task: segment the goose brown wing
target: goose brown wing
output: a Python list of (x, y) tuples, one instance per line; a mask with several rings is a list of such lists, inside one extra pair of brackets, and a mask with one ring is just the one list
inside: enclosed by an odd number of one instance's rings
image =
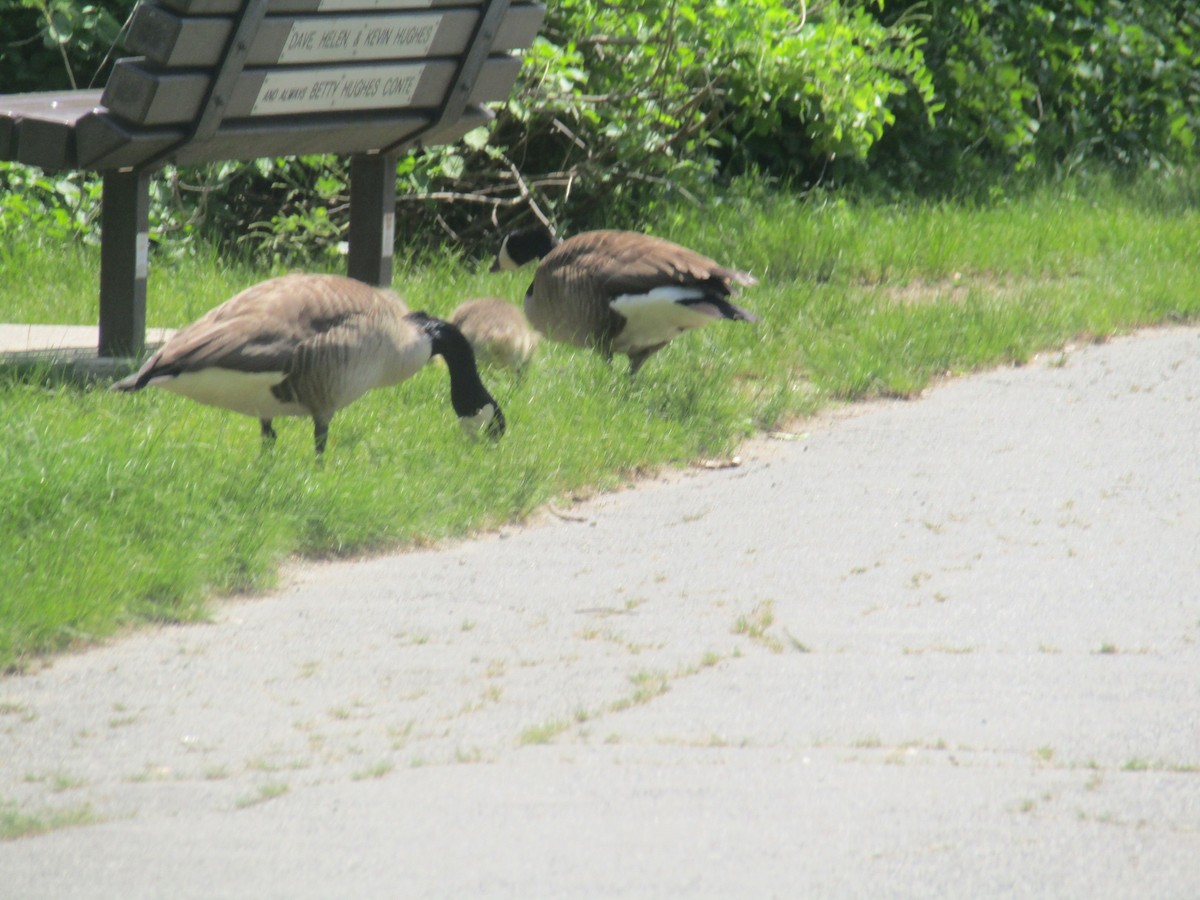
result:
[(250, 372), (289, 371), (298, 351), (320, 337), (329, 343), (338, 343), (338, 335), (356, 330), (354, 326), (387, 301), (381, 292), (361, 282), (339, 277), (294, 275), (270, 280), (245, 290), (176, 334), (143, 368), (142, 375), (173, 374), (214, 367)]
[(695, 286), (722, 296), (729, 294), (728, 282), (754, 283), (749, 276), (720, 265), (713, 260), (687, 248), (663, 239), (631, 232), (600, 231), (586, 234), (566, 242), (560, 250), (577, 241), (568, 264), (588, 274), (611, 297), (629, 294), (643, 294), (657, 287), (677, 285), (687, 287)]

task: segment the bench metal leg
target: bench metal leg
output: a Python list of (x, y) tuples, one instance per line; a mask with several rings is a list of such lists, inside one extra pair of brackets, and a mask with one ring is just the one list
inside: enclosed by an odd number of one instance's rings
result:
[(149, 243), (149, 173), (135, 172), (105, 173), (102, 189), (100, 298), (98, 354), (102, 357), (137, 357), (143, 352), (145, 344), (146, 285)]
[(396, 193), (395, 188), (397, 155), (393, 153), (371, 155), (357, 155), (352, 157), (350, 167), (350, 209), (348, 271), (349, 276), (372, 285), (389, 286), (392, 280)]

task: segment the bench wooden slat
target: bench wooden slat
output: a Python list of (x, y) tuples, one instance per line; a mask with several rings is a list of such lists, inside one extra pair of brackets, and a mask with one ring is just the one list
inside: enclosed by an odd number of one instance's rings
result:
[[(393, 111), (381, 113), (356, 113), (323, 118), (316, 124), (309, 117), (225, 122), (213, 137), (206, 141), (186, 144), (171, 157), (173, 162), (184, 165), (222, 160), (245, 160), (266, 157), (330, 153), (348, 155), (372, 151), (408, 137), (429, 124), (432, 115), (418, 111)], [(188, 135), (183, 125), (156, 129), (130, 128), (111, 116), (92, 114), (81, 119), (76, 127), (79, 146), (89, 148), (92, 154), (79, 162), (82, 167), (104, 170), (134, 167), (162, 153)], [(487, 123), (492, 116), (485, 108), (471, 107), (453, 130), (437, 135), (437, 143), (453, 142), (473, 128)]]
[[(287, 13), (324, 13), (362, 11), (381, 11), (407, 9), (419, 9), (455, 6), (466, 7), (482, 5), (482, 0), (271, 0), (268, 10), (268, 14)], [(200, 15), (231, 15), (240, 9), (242, 0), (155, 0), (159, 5), (169, 8), (181, 14)]]
[(24, 164), (38, 166), (51, 171), (76, 168), (76, 140), (74, 126), (81, 116), (96, 108), (96, 91), (86, 91), (77, 96), (65, 95), (54, 101), (52, 106), (21, 114), (15, 123), (16, 149), (13, 159)]
[[(317, 63), (334, 59), (341, 61), (457, 56), (465, 50), (481, 13), (475, 8), (377, 14), (358, 13), (332, 16), (269, 16), (261, 24), (247, 55), (246, 66), (264, 66), (279, 63)], [(163, 67), (206, 67), (216, 65), (233, 27), (232, 19), (217, 17), (181, 17), (159, 6), (141, 5), (135, 14), (125, 45), (128, 52)], [(545, 15), (544, 5), (524, 3), (510, 7), (492, 44), (495, 51), (527, 48), (538, 32)]]
[(102, 90), (88, 90), (66, 92), (37, 92), (0, 97), (0, 161), (14, 161), (18, 159), (19, 139), (19, 123), (22, 119), (45, 112), (52, 116), (66, 108), (77, 112), (101, 105)]
[[(225, 117), (234, 118), (403, 107), (420, 108), (440, 105), (456, 72), (456, 63), (450, 59), (420, 62), (246, 69), (240, 75), (225, 107)], [(194, 120), (206, 96), (211, 78), (206, 70), (157, 72), (135, 59), (122, 59), (115, 66), (102, 97), (105, 108), (128, 122), (152, 127)], [(519, 72), (521, 59), (503, 55), (489, 58), (468, 101), (474, 103), (505, 100)]]
[(78, 168), (87, 170), (108, 171), (133, 168), (166, 152), (188, 136), (189, 128), (183, 125), (169, 126), (150, 129), (142, 127), (129, 128), (102, 108), (82, 116), (75, 125)]
[(49, 171), (58, 171), (76, 168), (76, 137), (74, 125), (80, 117), (79, 112), (69, 112), (65, 116), (41, 115), (35, 118), (24, 118), (18, 124), (16, 161), (28, 165), (34, 165)]
[[(347, 155), (365, 152), (409, 138), (429, 124), (432, 116), (403, 111), (383, 116), (345, 115), (331, 125), (337, 132), (336, 140), (330, 142), (328, 130), (295, 128), (295, 123), (290, 131), (264, 127), (257, 122), (244, 120), (228, 123), (209, 141), (188, 145), (180, 152), (179, 163), (184, 165), (218, 159), (249, 159), (273, 156), (336, 153)], [(438, 136), (438, 143), (456, 140), (468, 131), (490, 121), (492, 114), (482, 107), (476, 106), (455, 124), (455, 130)]]

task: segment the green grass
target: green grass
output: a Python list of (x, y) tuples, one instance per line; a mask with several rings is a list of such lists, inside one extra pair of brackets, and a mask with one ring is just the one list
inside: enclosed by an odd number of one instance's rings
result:
[(775, 653), (783, 652), (783, 643), (778, 637), (768, 633), (775, 621), (774, 610), (774, 600), (764, 600), (756, 605), (752, 612), (738, 617), (732, 629), (732, 633), (739, 635), (744, 635)]
[(24, 812), (11, 803), (0, 801), (0, 841), (10, 841), (40, 835), (64, 828), (90, 824), (98, 820), (89, 807), (85, 805), (33, 813)]
[(286, 783), (276, 782), (258, 786), (255, 793), (240, 798), (236, 803), (236, 809), (246, 809), (269, 801), (285, 795), (289, 792), (290, 788)]
[[(1200, 217), (1189, 192), (1154, 183), (1118, 189), (1105, 185), (1057, 188), (990, 206), (799, 199), (754, 186), (703, 211), (684, 205), (662, 210), (649, 229), (752, 271), (762, 281), (742, 301), (764, 318), (758, 326), (720, 325), (684, 337), (653, 358), (632, 385), (622, 363), (610, 367), (591, 354), (545, 343), (526, 378), (484, 373), (508, 418), (509, 434), (496, 446), (465, 440), (448, 405), (445, 369), (432, 367), (396, 389), (373, 392), (334, 419), (325, 466), (314, 466), (310, 422), (281, 419), (276, 452), (261, 456), (256, 422), (161, 392), (121, 395), (0, 370), (4, 439), (0, 443), (0, 670), (140, 624), (203, 619), (212, 596), (266, 588), (285, 556), (344, 556), (422, 544), (519, 520), (564, 493), (610, 487), (652, 467), (729, 453), (745, 435), (836, 401), (914, 394), (939, 376), (1014, 362), (1074, 339), (1099, 338), (1152, 323), (1194, 320), (1200, 311)], [(8, 235), (0, 245), (1, 321), (71, 323), (95, 321), (97, 255), (94, 248), (41, 247)], [(149, 325), (181, 326), (242, 287), (279, 272), (251, 269), (214, 258), (152, 261)], [(453, 262), (397, 269), (396, 287), (413, 306), (443, 315), (468, 296), (495, 293), (519, 300), (531, 273), (493, 276), (481, 266)]]
[(572, 723), (564, 720), (550, 720), (541, 724), (524, 728), (518, 738), (521, 746), (551, 743), (557, 736), (570, 728)]

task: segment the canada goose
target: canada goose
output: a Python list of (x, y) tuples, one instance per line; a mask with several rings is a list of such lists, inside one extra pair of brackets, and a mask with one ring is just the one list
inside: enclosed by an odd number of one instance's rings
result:
[(259, 418), (264, 445), (275, 441), (274, 416), (312, 416), (316, 454), (323, 454), (332, 415), (372, 388), (394, 385), (414, 375), (434, 354), (443, 356), (449, 372), (452, 405), (465, 428), (500, 437), (506, 424), (499, 406), (480, 381), (471, 347), (456, 327), (420, 312), (410, 312), (396, 293), (337, 275), (293, 274), (268, 280), (242, 291), (176, 334), (135, 373), (111, 386), (114, 391), (136, 391), (151, 385), (212, 405)]
[(538, 343), (538, 335), (529, 325), (524, 315), (518, 307), (503, 299), (495, 297), (483, 297), (462, 302), (453, 312), (448, 321), (461, 331), (471, 344), (478, 358), (485, 362), (520, 372), (531, 358)]
[(493, 270), (513, 270), (535, 259), (542, 259), (523, 303), (528, 321), (550, 339), (596, 350), (609, 358), (616, 352), (629, 355), (631, 375), (636, 373), (649, 357), (677, 335), (717, 319), (757, 322), (758, 317), (729, 302), (735, 286), (758, 283), (750, 274), (727, 268), (689, 249), (663, 239), (634, 232), (605, 230), (581, 233), (556, 245), (548, 230), (541, 227), (510, 233), (503, 241)]

